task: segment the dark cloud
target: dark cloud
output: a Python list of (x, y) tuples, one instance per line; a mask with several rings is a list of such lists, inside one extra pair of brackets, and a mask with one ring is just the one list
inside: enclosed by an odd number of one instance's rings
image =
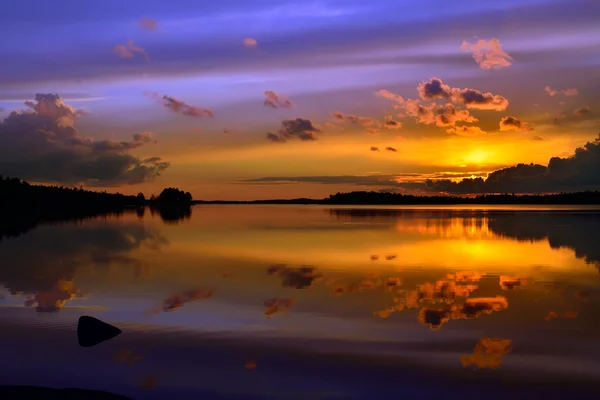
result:
[(533, 127), (530, 127), (529, 124), (511, 116), (505, 116), (499, 121), (499, 125), (500, 131), (528, 131), (533, 130)]
[(366, 127), (376, 125), (376, 121), (372, 118), (353, 115), (349, 114), (345, 114), (339, 111), (337, 111), (332, 113), (332, 117), (337, 121), (349, 122), (353, 124), (357, 124)]
[(489, 40), (479, 40), (475, 43), (470, 43), (466, 41), (463, 41), (460, 49), (464, 51), (471, 51), (473, 55), (474, 60), (479, 64), (480, 68), (485, 70), (506, 68), (512, 64), (512, 57), (502, 49), (500, 40), (493, 38)]
[(370, 149), (370, 151), (379, 151), (379, 148), (374, 146), (371, 146)]
[(105, 186), (141, 183), (152, 180), (168, 167), (169, 163), (163, 161), (157, 157), (143, 159), (130, 155), (127, 151), (140, 147), (154, 140), (149, 132), (135, 134), (132, 142), (105, 140), (98, 140), (82, 137), (75, 127), (75, 121), (78, 115), (77, 111), (63, 102), (60, 96), (53, 94), (36, 94), (35, 101), (24, 103), (34, 111), (28, 112), (12, 112), (0, 125), (0, 171), (5, 175), (38, 182), (51, 182)]
[(290, 140), (297, 139), (303, 141), (313, 141), (318, 139), (314, 135), (314, 133), (321, 133), (320, 129), (314, 127), (310, 120), (302, 118), (296, 118), (292, 120), (285, 120), (281, 121), (282, 127), (276, 134), (269, 132), (267, 134), (267, 139), (275, 142), (284, 143)]
[(279, 95), (272, 91), (268, 90), (264, 92), (265, 98), (264, 102), (264, 106), (274, 108), (291, 108), (295, 105), (288, 99)]
[(138, 22), (138, 26), (143, 29), (145, 30), (152, 31), (156, 29), (158, 25), (158, 21), (155, 19), (151, 19), (146, 17), (142, 17)]
[(157, 92), (151, 93), (146, 92), (145, 95), (146, 95), (161, 102), (166, 108), (175, 113), (187, 116), (200, 118), (205, 116), (210, 117), (214, 117), (214, 114), (212, 110), (195, 106), (188, 105), (188, 104), (171, 96), (164, 94), (166, 95), (160, 96)]
[(538, 141), (542, 141), (547, 140), (542, 137), (538, 136), (533, 136), (532, 139), (533, 140)]
[(484, 93), (476, 89), (465, 88), (467, 89), (453, 89), (453, 94), (455, 101), (463, 104), (468, 108), (487, 110), (504, 111), (508, 106), (510, 102), (502, 96), (493, 94), (489, 92)]
[[(427, 81), (423, 81), (416, 87), (420, 97), (424, 100), (429, 100), (441, 98), (449, 99), (452, 95), (452, 89), (447, 85), (443, 83), (441, 79), (435, 77)], [(390, 98), (388, 93), (384, 93), (386, 94), (381, 94)]]
[(393, 120), (391, 116), (387, 116), (384, 123), (384, 127), (388, 129), (398, 129), (402, 128), (402, 123), (398, 121)]
[(140, 54), (149, 64), (150, 60), (148, 53), (140, 46), (133, 44), (135, 43), (131, 40), (124, 45), (120, 44), (114, 46), (113, 52), (122, 58), (130, 59), (134, 58), (135, 54)]
[(385, 150), (388, 151), (393, 152), (397, 152), (397, 149), (396, 149), (392, 147), (386, 147)]

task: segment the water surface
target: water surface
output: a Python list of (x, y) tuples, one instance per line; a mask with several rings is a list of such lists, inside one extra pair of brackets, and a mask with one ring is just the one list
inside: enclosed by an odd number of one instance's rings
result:
[[(191, 217), (166, 221), (157, 214), (133, 212), (114, 217), (46, 225), (0, 240), (0, 384), (25, 384), (80, 387), (107, 390), (137, 398), (163, 398), (168, 395), (216, 394), (285, 398), (372, 398), (376, 392), (427, 397), (444, 388), (451, 398), (477, 397), (480, 382), (513, 382), (524, 397), (548, 389), (548, 397), (558, 393), (550, 384), (571, 382), (581, 388), (600, 382), (600, 326), (596, 317), (600, 309), (600, 249), (597, 238), (600, 213), (590, 207), (344, 207), (249, 205), (203, 205), (193, 207)], [(123, 335), (89, 350), (77, 347), (74, 332), (79, 315), (92, 315), (123, 328)]]

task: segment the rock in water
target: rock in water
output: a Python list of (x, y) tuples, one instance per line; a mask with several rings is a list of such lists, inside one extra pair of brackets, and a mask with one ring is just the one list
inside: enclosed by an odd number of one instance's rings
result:
[(91, 347), (103, 342), (111, 339), (119, 335), (122, 331), (118, 328), (93, 317), (87, 316), (80, 316), (78, 323), (77, 333), (79, 345), (82, 347)]

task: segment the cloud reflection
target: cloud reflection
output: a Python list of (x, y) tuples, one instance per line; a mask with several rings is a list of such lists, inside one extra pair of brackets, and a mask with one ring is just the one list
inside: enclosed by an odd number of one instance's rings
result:
[(512, 341), (508, 339), (492, 338), (485, 337), (480, 339), (479, 343), (475, 347), (472, 354), (461, 356), (460, 360), (463, 366), (466, 367), (473, 365), (479, 368), (484, 368), (497, 369), (501, 365), (502, 357), (511, 352), (511, 345)]

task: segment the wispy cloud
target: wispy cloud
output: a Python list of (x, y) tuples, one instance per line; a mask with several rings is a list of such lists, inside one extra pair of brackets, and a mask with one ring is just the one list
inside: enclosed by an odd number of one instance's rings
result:
[(268, 90), (264, 92), (265, 99), (264, 102), (264, 106), (274, 108), (291, 108), (295, 105), (288, 99), (284, 97), (279, 95), (272, 91)]
[(175, 113), (187, 116), (200, 118), (203, 117), (214, 117), (214, 112), (210, 109), (194, 106), (188, 104), (171, 96), (167, 95), (160, 96), (157, 92), (151, 93), (146, 92), (145, 95), (157, 100), (161, 102), (166, 108)]

